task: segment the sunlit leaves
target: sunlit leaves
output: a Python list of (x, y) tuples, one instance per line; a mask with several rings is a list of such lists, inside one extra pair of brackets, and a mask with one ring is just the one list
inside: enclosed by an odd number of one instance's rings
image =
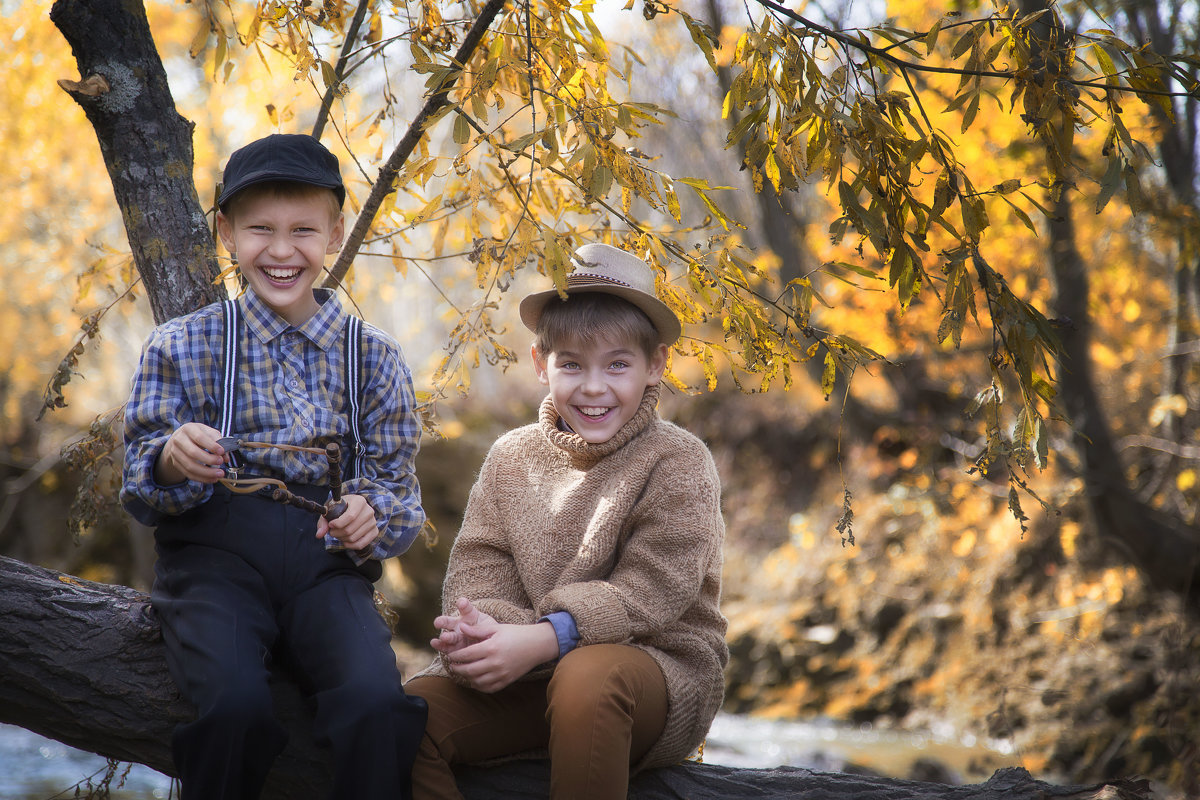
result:
[[(403, 270), (434, 257), (468, 253), (467, 281), (478, 292), (467, 302), (448, 302), (446, 360), (436, 380), (465, 391), (474, 363), (509, 363), (496, 338), (508, 292), (522, 271), (538, 270), (562, 290), (574, 247), (598, 239), (629, 247), (654, 265), (664, 298), (688, 324), (688, 337), (674, 352), (699, 364), (702, 385), (711, 389), (724, 368), (749, 392), (789, 385), (795, 365), (814, 358), (826, 396), (859, 366), (880, 356), (836, 331), (819, 329), (827, 283), (810, 274), (780, 287), (771, 269), (739, 239), (746, 226), (731, 210), (731, 190), (705, 175), (669, 175), (640, 140), (647, 127), (673, 121), (668, 110), (649, 102), (624, 65), (637, 65), (638, 56), (605, 40), (588, 3), (541, 2), (505, 7), (464, 64), (454, 56), (466, 28), (458, 7), (418, 0), (409, 5), (374, 4), (349, 67), (341, 71), (334, 53), (347, 31), (347, 5), (268, 2), (251, 6), (208, 4), (191, 49), (222, 74), (251, 48), (286, 55), (298, 80), (337, 97), (337, 131), (367, 182), (419, 96), (448, 85), (449, 106), (423, 129), (420, 147), (399, 169), (371, 229), (372, 248)], [(1075, 132), (1092, 125), (1109, 143), (1094, 207), (1140, 193), (1135, 164), (1145, 154), (1123, 120), (1120, 91), (1158, 89), (1172, 66), (1157, 56), (1097, 31), (1090, 47), (1068, 36), (1038, 40), (1031, 26), (1055, 20), (1055, 11), (1021, 19), (1004, 10), (972, 20), (950, 14), (911, 31), (898, 21), (851, 32), (825, 30), (778, 6), (754, 15), (739, 32), (720, 35), (689, 14), (658, 2), (645, 5), (655, 26), (672, 25), (711, 70), (728, 68), (731, 80), (722, 102), (728, 137), (758, 193), (784, 193), (811, 182), (822, 186), (838, 209), (828, 237), (843, 248), (818, 273), (875, 290), (903, 314), (925, 304), (934, 308), (937, 343), (958, 349), (969, 326), (989, 329), (998, 384), (1015, 379), (1023, 424), (1014, 428), (1015, 409), (1004, 409), (1013, 452), (1037, 452), (1056, 344), (1029, 298), (1015, 294), (985, 260), (1001, 217), (1037, 231), (1043, 191), (1078, 183)], [(959, 141), (1002, 113), (1022, 116), (1027, 140), (1046, 151), (1047, 174), (978, 178)], [(357, 73), (385, 79), (386, 89), (354, 94)], [(440, 292), (458, 279), (450, 268), (431, 272)], [(408, 97), (398, 83), (412, 73), (421, 76)], [(288, 121), (277, 109), (272, 124)]]

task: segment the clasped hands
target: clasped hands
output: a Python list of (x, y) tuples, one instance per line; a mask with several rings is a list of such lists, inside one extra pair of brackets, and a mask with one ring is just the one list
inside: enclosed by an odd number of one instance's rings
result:
[[(188, 422), (176, 429), (167, 440), (155, 463), (154, 478), (160, 486), (171, 486), (190, 480), (212, 485), (226, 476), (224, 466), (228, 461), (228, 455), (219, 442), (221, 432), (202, 423)], [(327, 535), (332, 536), (349, 549), (358, 550), (370, 546), (379, 533), (373, 508), (362, 495), (349, 494), (342, 497), (346, 504), (346, 510), (332, 522), (319, 516), (315, 538), (322, 539)]]
[(490, 615), (481, 611), (466, 597), (456, 600), (457, 615), (440, 615), (433, 621), (440, 635), (431, 640), (431, 646), (443, 656), (443, 661), (449, 670), (473, 688), (484, 693), (492, 693), (502, 690), (540, 664), (553, 660), (558, 657), (558, 641), (552, 625), (548, 621), (529, 624), (501, 624)]

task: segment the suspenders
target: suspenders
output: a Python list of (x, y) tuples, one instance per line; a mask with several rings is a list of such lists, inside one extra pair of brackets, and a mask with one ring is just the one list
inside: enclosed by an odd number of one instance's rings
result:
[[(219, 421), (218, 428), (223, 438), (233, 436), (232, 426), (236, 415), (237, 387), (237, 377), (240, 364), (240, 349), (238, 345), (238, 333), (240, 329), (240, 310), (235, 300), (226, 300), (221, 303), (224, 321), (223, 332), (223, 351), (224, 355), (221, 375)], [(242, 460), (239, 454), (235, 453), (230, 458), (235, 469), (242, 467)]]
[(344, 338), (344, 360), (347, 412), (349, 424), (349, 433), (348, 452), (343, 461), (345, 478), (360, 474), (365, 451), (362, 435), (361, 424), (362, 344), (362, 320), (353, 315), (349, 315)]
[[(349, 314), (343, 345), (346, 394), (346, 412), (349, 423), (348, 441), (342, 443), (348, 449), (343, 461), (343, 481), (359, 475), (365, 448), (362, 437), (361, 409), (362, 371), (362, 319)], [(226, 300), (221, 303), (224, 324), (223, 339), (223, 359), (219, 400), (220, 404), (218, 426), (222, 437), (234, 436), (233, 426), (237, 409), (237, 381), (241, 358), (239, 339), (241, 324), (241, 312), (236, 300)], [(242, 465), (236, 452), (233, 456), (235, 468)]]

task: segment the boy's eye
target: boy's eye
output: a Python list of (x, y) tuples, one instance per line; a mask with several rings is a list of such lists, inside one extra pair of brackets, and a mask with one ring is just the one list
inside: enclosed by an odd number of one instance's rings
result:
[(627, 362), (621, 361), (614, 361), (610, 366), (611, 369), (617, 369), (617, 370), (626, 368), (629, 366)]

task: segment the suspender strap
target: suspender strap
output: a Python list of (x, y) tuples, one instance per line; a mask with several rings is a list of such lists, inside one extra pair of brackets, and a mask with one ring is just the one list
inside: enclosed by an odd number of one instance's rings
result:
[[(218, 427), (223, 438), (231, 436), (237, 409), (237, 378), (239, 370), (240, 352), (239, 344), (240, 312), (236, 300), (228, 300), (222, 301), (222, 311), (224, 323), (223, 344), (223, 357), (219, 403), (220, 401)], [(240, 466), (240, 460), (235, 452), (232, 457), (233, 466)]]
[[(348, 315), (344, 343), (344, 360), (347, 412), (349, 425), (348, 454), (343, 461), (343, 481), (358, 476), (365, 451), (363, 442), (361, 417), (362, 413), (361, 395), (362, 387), (362, 320), (353, 315)], [(221, 304), (224, 322), (223, 349), (218, 427), (223, 437), (232, 436), (237, 407), (237, 383), (240, 361), (239, 335), (240, 329), (240, 310), (235, 300), (226, 300)], [(242, 466), (236, 452), (232, 457), (235, 466)]]
[(365, 449), (363, 442), (361, 417), (362, 413), (361, 395), (362, 387), (362, 320), (353, 315), (348, 315), (348, 320), (345, 330), (344, 355), (347, 414), (349, 425), (349, 433), (347, 445), (349, 452), (344, 461), (344, 480), (358, 476), (361, 471), (361, 465)]

